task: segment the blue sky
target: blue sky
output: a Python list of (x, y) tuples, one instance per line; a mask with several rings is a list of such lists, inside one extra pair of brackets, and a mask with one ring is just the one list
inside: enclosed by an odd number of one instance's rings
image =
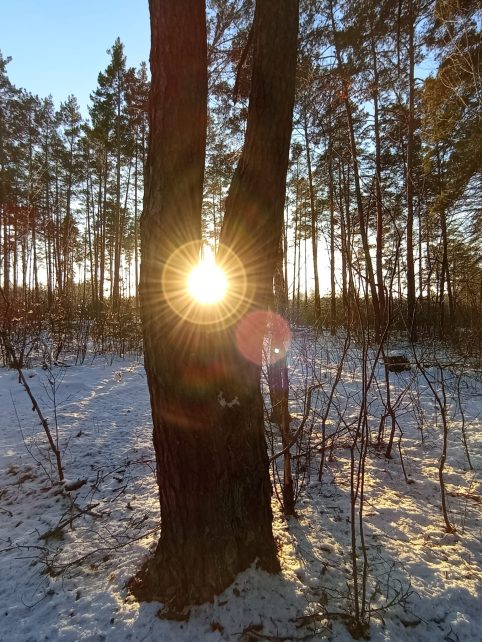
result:
[(11, 56), (12, 60), (7, 68), (9, 77), (12, 83), (42, 97), (52, 94), (57, 107), (70, 94), (74, 94), (78, 99), (82, 112), (86, 116), (90, 93), (96, 89), (98, 73), (105, 69), (110, 59), (106, 51), (110, 48), (118, 35), (125, 46), (128, 66), (138, 66), (142, 60), (148, 62), (150, 46), (148, 0), (0, 0), (0, 49), (4, 57)]

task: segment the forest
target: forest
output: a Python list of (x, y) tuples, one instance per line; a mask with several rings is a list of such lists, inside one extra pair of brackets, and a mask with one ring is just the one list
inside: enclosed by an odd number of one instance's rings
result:
[[(151, 61), (131, 68), (121, 36), (111, 44), (85, 114), (73, 93), (57, 108), (45, 78), (45, 98), (10, 82), (8, 52), (0, 53), (0, 401), (1, 405), (0, 558), (6, 570), (0, 597), (6, 605), (0, 640), (262, 640), (402, 640), (473, 642), (480, 640), (482, 456), (482, 10), (475, 0), (343, 0), (150, 0)], [(222, 269), (219, 288), (211, 271), (188, 281), (188, 267), (207, 257)]]
[[(334, 329), (354, 323), (353, 298), (360, 297), (371, 325), (389, 318), (398, 330), (410, 328), (429, 336), (448, 336), (461, 329), (477, 338), (482, 293), (479, 255), (480, 219), (480, 15), (478, 3), (411, 3), (409, 9), (388, 1), (376, 7), (366, 3), (340, 6), (305, 2), (301, 19), (294, 129), (290, 157), (283, 242), (284, 272), (290, 319)], [(69, 313), (63, 321), (78, 325), (86, 316), (94, 321), (92, 332), (102, 338), (103, 324), (116, 314), (129, 339), (133, 339), (140, 256), (139, 218), (142, 211), (143, 167), (146, 159), (148, 74), (146, 66), (130, 69), (120, 39), (110, 48), (110, 61), (92, 92), (88, 119), (82, 118), (74, 94), (56, 110), (51, 97), (41, 99), (11, 85), (8, 78), (8, 59), (1, 59), (1, 277), (3, 289), (17, 316), (40, 324), (59, 309)], [(250, 71), (248, 39), (252, 16), (250, 3), (214, 3), (209, 21), (209, 129), (203, 203), (204, 238), (216, 249), (228, 184), (239, 155), (246, 118)]]

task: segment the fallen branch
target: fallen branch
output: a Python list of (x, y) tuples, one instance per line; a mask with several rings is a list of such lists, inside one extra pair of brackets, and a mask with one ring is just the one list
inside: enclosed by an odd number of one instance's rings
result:
[(92, 513), (92, 509), (98, 506), (99, 503), (92, 505), (85, 509), (81, 509), (74, 505), (78, 512), (74, 515), (72, 515), (62, 521), (54, 528), (40, 535), (40, 539), (48, 540), (49, 539), (56, 539), (60, 537), (64, 528), (69, 525), (72, 527), (73, 521), (86, 514), (96, 517), (100, 517), (102, 516), (93, 512)]

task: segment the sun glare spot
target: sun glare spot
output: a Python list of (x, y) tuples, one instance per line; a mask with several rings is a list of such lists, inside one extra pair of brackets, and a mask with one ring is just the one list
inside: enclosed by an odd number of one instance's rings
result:
[(210, 305), (218, 303), (224, 299), (227, 288), (227, 280), (225, 272), (212, 260), (205, 259), (196, 265), (191, 272), (188, 278), (188, 289), (190, 296), (202, 305)]
[(195, 241), (180, 246), (169, 256), (163, 268), (161, 286), (162, 295), (174, 312), (182, 319), (191, 324), (199, 324), (213, 329), (227, 327), (239, 321), (250, 303), (247, 293), (245, 269), (238, 257), (228, 248), (221, 246), (215, 254), (207, 244), (200, 248), (200, 241)]

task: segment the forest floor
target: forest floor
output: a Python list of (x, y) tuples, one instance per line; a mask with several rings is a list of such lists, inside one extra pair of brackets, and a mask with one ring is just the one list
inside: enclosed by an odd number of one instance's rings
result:
[[(183, 622), (162, 619), (159, 603), (139, 604), (127, 593), (126, 584), (158, 542), (159, 513), (147, 385), (143, 365), (135, 359), (92, 357), (80, 365), (29, 368), (24, 373), (54, 433), (57, 427), (67, 481), (87, 480), (79, 490), (69, 492), (54, 482), (55, 472), (42, 429), (15, 371), (0, 368), (0, 642), (82, 641), (153, 642), (288, 640), (350, 640), (348, 613), (353, 611), (355, 600), (351, 548), (350, 439), (363, 405), (361, 350), (349, 347), (325, 422), (333, 449), (325, 458), (322, 481), (318, 481), (320, 424), (334, 385), (341, 352), (341, 341), (296, 331), (289, 363), (293, 391), (292, 410), (294, 429), (304, 411), (305, 386), (318, 383), (301, 449), (314, 445), (310, 459), (299, 469), (297, 518), (283, 519), (274, 496), (275, 530), (283, 572), (277, 577), (249, 568), (213, 603), (191, 608)], [(383, 366), (374, 362), (374, 378), (367, 397), (367, 428), (373, 441), (366, 450), (363, 496), (364, 545), (368, 567), (365, 601), (370, 613), (371, 641), (481, 642), (482, 622), (482, 374), (465, 366), (447, 367), (432, 355), (423, 368), (391, 375), (390, 388), (398, 422), (392, 459), (375, 446), (386, 391)], [(429, 383), (447, 398), (448, 454), (444, 475), (452, 533), (447, 532), (442, 515), (438, 468), (442, 444), (442, 422)], [(361, 571), (364, 557), (358, 525), (355, 546)], [(461, 427), (465, 432), (472, 468), (468, 464)], [(356, 450), (355, 469), (360, 460)], [(361, 584), (357, 593), (363, 599)]]

